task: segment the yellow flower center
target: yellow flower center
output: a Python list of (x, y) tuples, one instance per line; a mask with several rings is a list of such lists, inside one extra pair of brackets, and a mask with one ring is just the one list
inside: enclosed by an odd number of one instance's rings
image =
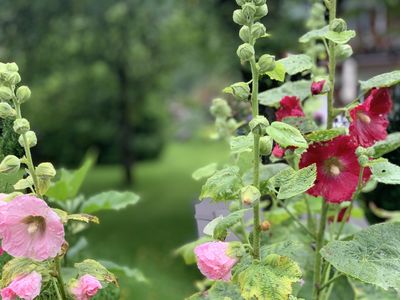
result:
[(371, 122), (371, 118), (367, 115), (361, 112), (358, 112), (357, 114), (357, 118), (364, 123), (369, 124)]
[(336, 176), (340, 175), (341, 171), (342, 171), (343, 167), (342, 163), (335, 157), (331, 157), (324, 162), (324, 169), (326, 174), (336, 177)]

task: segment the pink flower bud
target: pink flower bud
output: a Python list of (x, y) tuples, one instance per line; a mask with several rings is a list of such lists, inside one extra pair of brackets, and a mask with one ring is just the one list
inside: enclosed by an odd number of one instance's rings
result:
[(71, 292), (74, 296), (76, 300), (88, 300), (95, 296), (97, 294), (98, 290), (102, 288), (102, 286), (98, 279), (91, 275), (87, 274), (79, 278), (79, 280), (74, 287), (71, 288)]
[(317, 95), (321, 93), (323, 89), (324, 85), (326, 81), (324, 80), (320, 80), (322, 81), (314, 82), (312, 83), (311, 87), (311, 91), (312, 95)]

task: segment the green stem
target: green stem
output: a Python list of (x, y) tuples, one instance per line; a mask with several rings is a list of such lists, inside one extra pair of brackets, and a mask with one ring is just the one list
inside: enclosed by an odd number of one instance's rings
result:
[(314, 219), (312, 214), (311, 209), (309, 202), (309, 199), (306, 194), (304, 200), (306, 204), (307, 214), (307, 225), (308, 229), (312, 232), (315, 232), (316, 230), (315, 220)]
[(333, 277), (321, 286), (319, 290), (321, 291), (327, 287), (332, 283), (344, 275), (345, 274), (341, 273)]
[(52, 281), (53, 284), (57, 295), (57, 299), (59, 300), (63, 300), (63, 299), (60, 293), (57, 281), (53, 276)]
[(57, 274), (57, 279), (61, 294), (61, 299), (63, 300), (67, 300), (64, 283), (63, 280), (61, 272), (61, 261), (59, 257), (56, 257), (54, 263), (55, 261), (55, 265)]
[[(334, 114), (334, 106), (333, 108), (334, 101), (334, 97), (335, 75), (336, 66), (335, 47), (335, 43), (330, 40), (328, 44), (329, 64), (329, 75), (330, 89), (328, 93), (328, 118), (327, 127), (328, 129), (332, 128), (333, 124)], [(331, 23), (336, 17), (336, 0), (330, 0), (329, 13), (329, 22)]]

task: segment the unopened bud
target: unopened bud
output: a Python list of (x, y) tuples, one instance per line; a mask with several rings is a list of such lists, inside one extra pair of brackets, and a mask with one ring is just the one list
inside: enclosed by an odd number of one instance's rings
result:
[(338, 60), (344, 60), (351, 56), (353, 54), (353, 50), (351, 46), (347, 44), (337, 44), (335, 48), (335, 55)]
[(5, 74), (5, 79), (9, 84), (14, 85), (18, 84), (21, 80), (21, 78), (18, 72), (9, 72)]
[(16, 112), (9, 104), (5, 102), (1, 102), (0, 105), (0, 118), (4, 118), (2, 119), (8, 118), (12, 118), (16, 116)]
[(236, 0), (237, 5), (241, 6), (245, 4), (247, 1), (245, 0)]
[(369, 160), (368, 156), (367, 156), (363, 154), (362, 156), (361, 154), (358, 158), (358, 163), (359, 161), (360, 166), (364, 167), (368, 166)]
[(244, 204), (249, 205), (253, 204), (255, 202), (260, 200), (261, 194), (259, 190), (254, 186), (253, 185), (249, 185), (244, 187), (241, 189), (241, 199)]
[(259, 68), (259, 72), (262, 74), (274, 70), (275, 66), (275, 57), (271, 55), (265, 54), (259, 58), (258, 64)]
[(329, 29), (335, 32), (337, 32), (339, 33), (344, 31), (347, 30), (347, 26), (346, 22), (343, 19), (339, 18), (335, 18), (331, 23), (329, 26)]
[(56, 174), (56, 171), (54, 167), (51, 163), (47, 162), (43, 163), (40, 163), (36, 168), (35, 172), (38, 178), (45, 179), (49, 179), (53, 178)]
[(249, 20), (253, 18), (255, 14), (257, 9), (255, 5), (252, 3), (247, 3), (243, 5), (242, 10), (244, 16)]
[(263, 116), (260, 115), (255, 117), (249, 122), (249, 126), (252, 132), (257, 134), (261, 136), (265, 133), (265, 129), (269, 126), (269, 123), (267, 119)]
[(233, 21), (238, 24), (241, 25), (246, 25), (248, 22), (241, 9), (240, 9), (233, 11)]
[(365, 155), (366, 151), (366, 148), (364, 148), (360, 146), (358, 147), (357, 148), (355, 152), (357, 156)]
[(256, 20), (260, 19), (268, 14), (268, 8), (266, 4), (263, 5), (259, 6), (258, 6), (256, 10), (256, 12), (254, 16), (254, 17)]
[[(37, 138), (35, 132), (31, 131), (29, 131), (25, 133), (25, 137), (27, 141), (27, 146), (30, 148), (35, 147), (37, 144)], [(25, 147), (25, 143), (24, 136), (22, 135), (20, 135), (18, 139), (18, 141), (21, 146), (21, 147)]]
[(241, 207), (238, 201), (233, 201), (229, 206), (229, 211), (232, 212), (236, 211), (240, 209), (241, 209)]
[(249, 42), (251, 38), (251, 34), (250, 29), (247, 25), (246, 25), (242, 26), (242, 27), (239, 32), (239, 36), (243, 42)]
[(1, 86), (0, 89), (0, 101), (7, 101), (11, 99), (13, 95), (12, 90), (10, 88), (3, 86)]
[(7, 63), (6, 65), (6, 69), (9, 71), (14, 72), (18, 72), (19, 70), (19, 69), (18, 65), (14, 62), (10, 63)]
[(19, 118), (15, 120), (13, 126), (14, 131), (19, 134), (23, 134), (30, 130), (30, 126), (29, 121), (24, 118)]
[(17, 89), (16, 94), (17, 98), (19, 103), (23, 103), (27, 101), (31, 96), (31, 92), (29, 88), (30, 87), (25, 86), (21, 86)]
[(266, 30), (265, 26), (261, 23), (260, 22), (257, 22), (252, 26), (251, 30), (251, 34), (253, 38), (257, 39), (266, 35)]
[(240, 45), (237, 50), (237, 54), (241, 61), (247, 61), (254, 57), (255, 52), (254, 48), (251, 44), (247, 43), (243, 43), (245, 44)]
[(262, 136), (260, 139), (260, 154), (263, 155), (270, 155), (272, 151), (273, 141), (273, 139), (269, 136)]
[(212, 104), (210, 108), (210, 111), (213, 116), (222, 118), (226, 118), (232, 115), (232, 113), (231, 109), (226, 100), (219, 98), (215, 98), (217, 99), (213, 99)]
[(258, 6), (260, 6), (266, 4), (266, 0), (253, 0), (254, 4)]
[(250, 93), (250, 87), (244, 82), (238, 82), (231, 85), (231, 86), (224, 89), (223, 91), (226, 93), (232, 94), (234, 96), (238, 99), (241, 100), (248, 100)]
[(318, 95), (322, 93), (326, 80), (319, 80), (321, 81), (313, 82), (312, 81), (311, 87), (311, 91), (312, 95)]
[(263, 221), (261, 224), (261, 230), (264, 231), (268, 231), (270, 229), (271, 225), (272, 224), (268, 221)]
[(0, 173), (13, 173), (17, 172), (20, 168), (20, 159), (17, 157), (13, 155), (9, 155), (5, 157), (0, 164)]

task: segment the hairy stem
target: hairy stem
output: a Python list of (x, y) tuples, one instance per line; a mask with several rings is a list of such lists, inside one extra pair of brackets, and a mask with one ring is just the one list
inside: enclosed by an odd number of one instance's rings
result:
[(67, 300), (64, 283), (63, 280), (61, 272), (61, 261), (59, 257), (56, 257), (54, 263), (55, 261), (55, 265), (57, 274), (57, 279), (59, 286), (61, 297), (62, 300)]

